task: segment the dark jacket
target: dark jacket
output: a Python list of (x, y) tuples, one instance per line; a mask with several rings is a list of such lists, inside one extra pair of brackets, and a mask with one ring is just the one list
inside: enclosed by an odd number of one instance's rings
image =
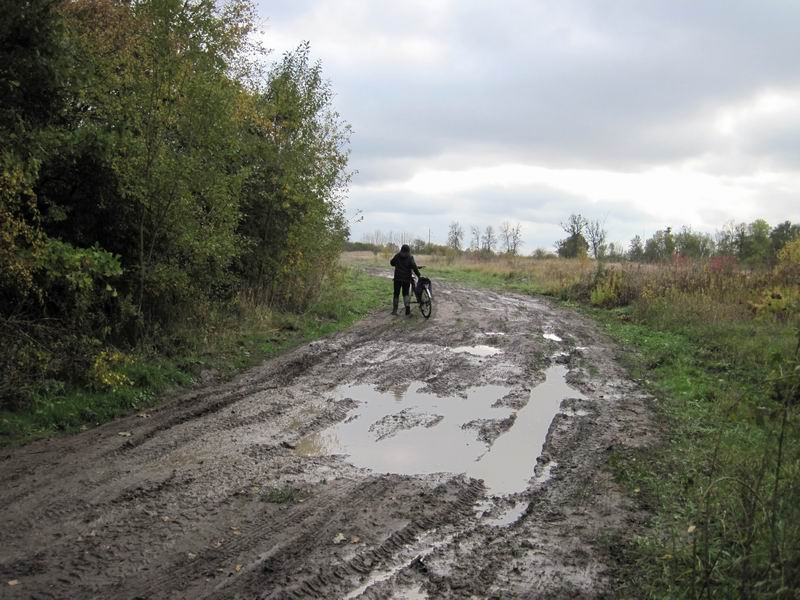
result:
[(413, 271), (420, 278), (420, 272), (416, 264), (414, 257), (409, 253), (399, 252), (390, 260), (390, 265), (395, 267), (393, 280), (403, 282), (411, 282), (412, 278), (411, 275)]

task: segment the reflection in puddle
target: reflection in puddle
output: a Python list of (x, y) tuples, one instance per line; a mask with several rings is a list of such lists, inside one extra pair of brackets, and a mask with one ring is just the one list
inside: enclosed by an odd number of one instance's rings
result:
[(558, 342), (562, 342), (563, 340), (558, 335), (551, 333), (543, 333), (543, 338), (553, 341)]
[(511, 408), (491, 406), (510, 391), (508, 387), (493, 385), (467, 389), (467, 397), (440, 397), (422, 391), (424, 383), (413, 384), (406, 393), (397, 397), (393, 392), (380, 393), (368, 385), (345, 386), (336, 391), (337, 398), (351, 398), (358, 403), (345, 420), (323, 431), (304, 438), (297, 446), (297, 452), (307, 456), (330, 455), (348, 455), (348, 461), (357, 466), (381, 473), (426, 474), (443, 472), (460, 473), (483, 480), (490, 494), (505, 495), (524, 491), (534, 473), (537, 458), (540, 454), (552, 419), (558, 412), (563, 398), (584, 398), (565, 382), (566, 366), (554, 365), (547, 369), (545, 381), (533, 389), (527, 405), (519, 410), (511, 428), (500, 435), (490, 447), (478, 439), (475, 430), (461, 426), (477, 419), (505, 419), (514, 412)]
[(485, 345), (476, 345), (474, 346), (461, 346), (452, 348), (452, 351), (458, 353), (465, 353), (482, 357), (493, 356), (502, 353), (500, 349)]

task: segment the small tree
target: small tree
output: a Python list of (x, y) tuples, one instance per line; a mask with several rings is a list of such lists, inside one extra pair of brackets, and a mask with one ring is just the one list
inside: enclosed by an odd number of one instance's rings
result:
[(449, 227), (447, 246), (457, 252), (461, 252), (464, 235), (463, 229), (458, 222), (452, 222)]
[(531, 257), (535, 259), (543, 259), (554, 258), (554, 254), (550, 251), (545, 248), (538, 247), (531, 253)]
[(572, 214), (566, 222), (562, 222), (561, 226), (568, 235), (568, 237), (556, 243), (556, 249), (559, 256), (565, 258), (582, 258), (586, 256), (588, 251), (589, 245), (583, 234), (588, 222), (579, 214)]
[(523, 244), (521, 232), (521, 224), (518, 222), (511, 230), (510, 245), (509, 250), (513, 257), (519, 254), (520, 249)]
[(645, 242), (644, 251), (644, 259), (649, 262), (663, 262), (671, 260), (675, 252), (676, 247), (675, 242), (675, 238), (670, 227), (668, 227), (664, 230), (660, 230), (654, 233), (654, 235)]
[(710, 235), (700, 232), (695, 232), (689, 227), (683, 226), (678, 234), (675, 235), (676, 252), (681, 255), (697, 259), (709, 258), (714, 253), (714, 242)]
[(586, 235), (593, 258), (598, 260), (603, 258), (607, 249), (606, 244), (607, 232), (602, 223), (598, 220), (586, 222)]
[(631, 240), (628, 252), (628, 259), (633, 262), (642, 262), (644, 259), (644, 247), (640, 236), (637, 235)]
[(500, 242), (503, 252), (511, 256), (516, 256), (522, 243), (521, 238), (521, 226), (518, 222), (514, 227), (508, 221), (504, 221), (501, 226), (500, 233)]
[(585, 258), (588, 253), (589, 245), (583, 235), (579, 233), (572, 235), (565, 239), (560, 241), (556, 244), (556, 248), (558, 256), (564, 258)]
[(500, 226), (499, 235), (499, 241), (502, 253), (510, 254), (510, 248), (511, 226), (508, 221), (504, 221)]
[(481, 232), (478, 226), (473, 225), (471, 228), (471, 234), (470, 249), (474, 251), (480, 250), (481, 242)]
[(484, 231), (482, 239), (481, 248), (484, 252), (489, 253), (493, 253), (496, 248), (497, 244), (497, 237), (495, 233), (494, 229), (491, 225), (487, 225)]

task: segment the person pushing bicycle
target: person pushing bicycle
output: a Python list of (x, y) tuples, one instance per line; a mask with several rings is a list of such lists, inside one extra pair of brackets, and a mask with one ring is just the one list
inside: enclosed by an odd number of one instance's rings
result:
[(410, 316), (410, 304), (409, 291), (412, 280), (412, 272), (421, 278), (421, 275), (414, 258), (410, 251), (410, 247), (406, 244), (402, 244), (399, 252), (390, 260), (390, 265), (394, 267), (394, 277), (393, 306), (392, 315), (398, 315), (399, 295), (402, 289), (405, 310), (405, 314)]

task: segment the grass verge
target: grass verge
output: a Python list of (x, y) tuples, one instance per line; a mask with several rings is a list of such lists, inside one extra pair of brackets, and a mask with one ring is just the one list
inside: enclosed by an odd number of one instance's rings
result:
[(385, 302), (388, 295), (386, 279), (365, 275), (358, 270), (347, 269), (339, 280), (322, 291), (320, 298), (303, 314), (281, 313), (241, 304), (233, 311), (214, 317), (206, 329), (192, 333), (191, 342), (179, 353), (168, 357), (143, 349), (136, 353), (102, 365), (98, 386), (93, 389), (70, 389), (55, 381), (37, 395), (31, 405), (17, 411), (0, 411), (0, 446), (18, 445), (40, 438), (77, 432), (129, 413), (153, 407), (169, 392), (199, 382), (229, 377), (238, 372), (299, 345), (346, 328)]

